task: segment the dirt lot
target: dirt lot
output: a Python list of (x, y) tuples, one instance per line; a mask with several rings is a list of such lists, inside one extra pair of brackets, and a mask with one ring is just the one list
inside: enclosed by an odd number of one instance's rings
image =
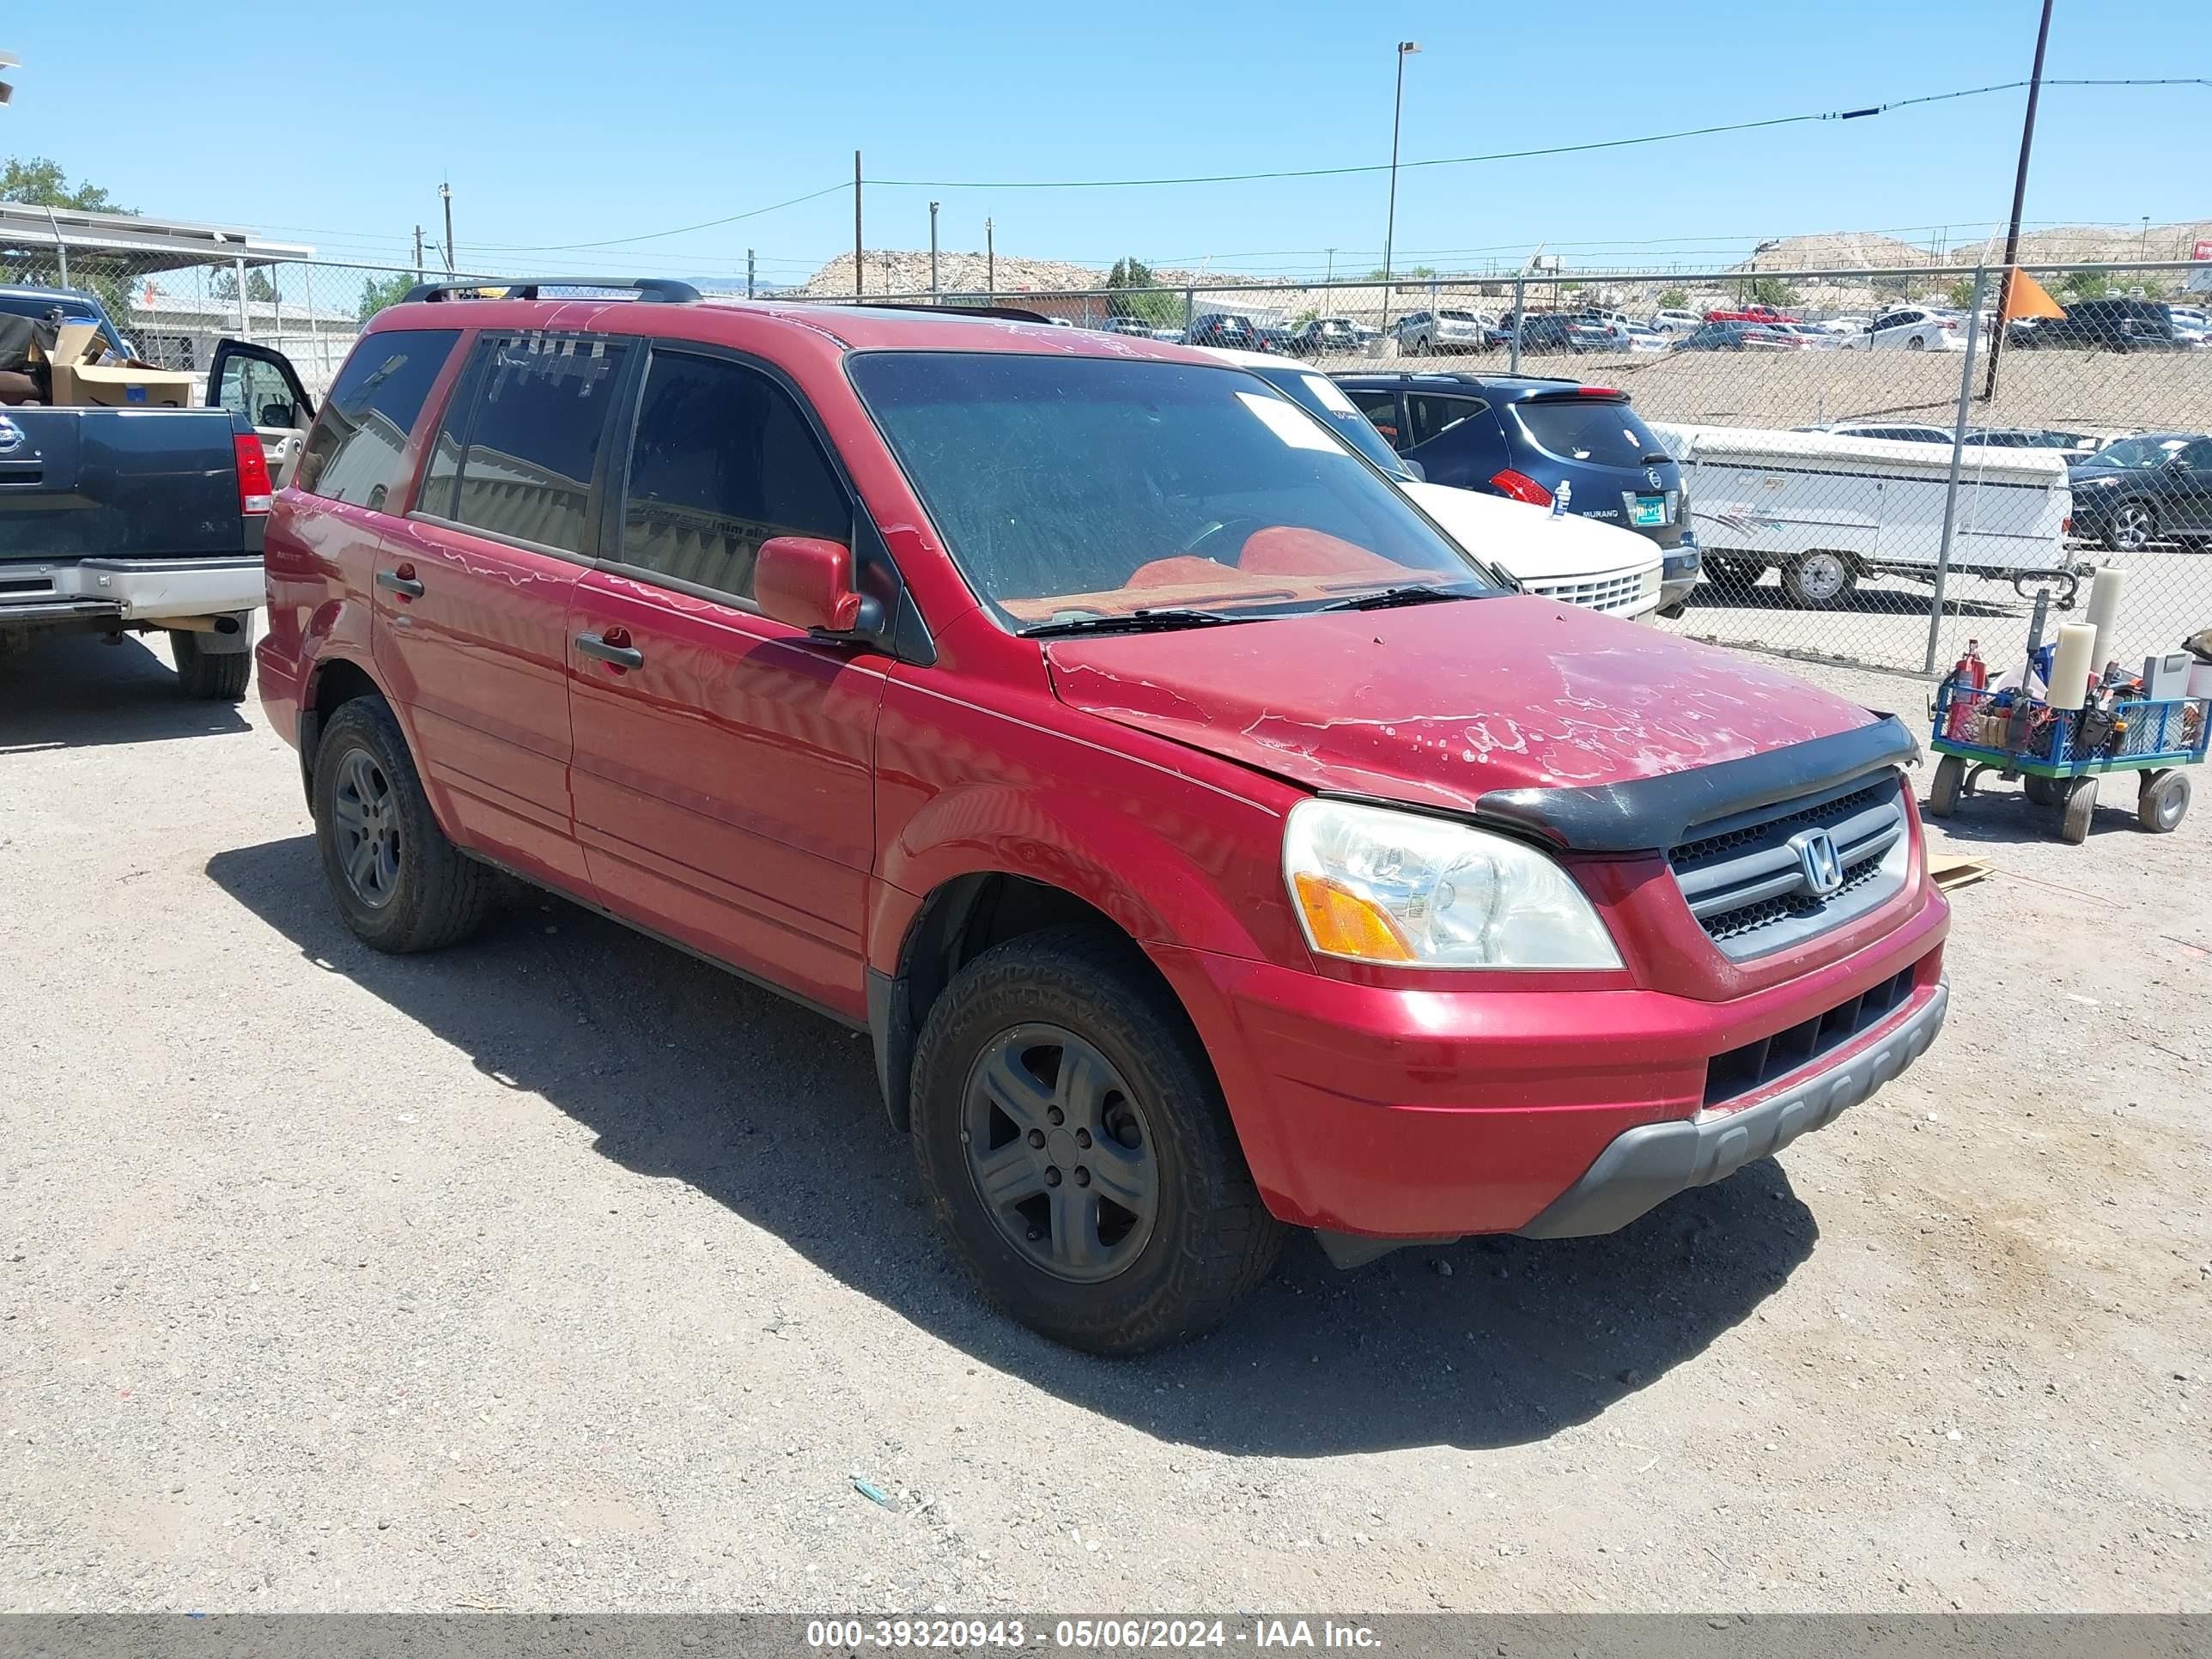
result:
[[(2166, 839), (2107, 809), (2088, 847), (2060, 847), (2011, 793), (1971, 806), (1949, 836), (2001, 872), (1957, 896), (1952, 1026), (1922, 1066), (1827, 1130), (1607, 1240), (1467, 1243), (1334, 1274), (1309, 1243), (1224, 1330), (1178, 1352), (1117, 1364), (1056, 1351), (979, 1307), (925, 1224), (906, 1152), (884, 1128), (863, 1042), (698, 963), (553, 901), (527, 902), (470, 945), (435, 959), (386, 960), (351, 942), (324, 896), (292, 761), (258, 716), (180, 702), (155, 654), (83, 643), (0, 666), (0, 1018), (13, 1065), (0, 1169), (0, 1605), (10, 1608), (1494, 1608), (2204, 1609), (2212, 1603), (2212, 1127), (2206, 1116), (2212, 804)], [(1816, 671), (1881, 706), (1914, 707), (1915, 683)]]

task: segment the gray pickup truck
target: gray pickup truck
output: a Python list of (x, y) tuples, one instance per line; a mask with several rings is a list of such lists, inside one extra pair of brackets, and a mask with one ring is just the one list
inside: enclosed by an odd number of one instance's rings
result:
[(185, 694), (233, 702), (245, 696), (252, 668), (252, 613), (264, 603), (262, 540), (275, 489), (288, 477), (313, 410), (290, 364), (279, 353), (246, 343), (222, 341), (210, 367), (204, 408), (0, 407), (0, 655), (25, 649), (39, 636), (58, 633), (167, 633)]

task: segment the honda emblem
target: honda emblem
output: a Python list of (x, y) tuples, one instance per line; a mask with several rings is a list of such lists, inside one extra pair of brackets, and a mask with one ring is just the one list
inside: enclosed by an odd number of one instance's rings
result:
[(1828, 831), (1816, 828), (1791, 837), (1788, 844), (1796, 858), (1805, 889), (1814, 897), (1825, 898), (1835, 893), (1844, 884), (1844, 872), (1840, 854)]

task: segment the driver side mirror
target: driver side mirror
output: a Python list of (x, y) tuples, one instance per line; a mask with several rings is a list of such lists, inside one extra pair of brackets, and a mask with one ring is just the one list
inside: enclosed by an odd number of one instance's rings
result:
[(769, 617), (814, 634), (846, 637), (871, 632), (881, 625), (882, 607), (877, 600), (859, 592), (854, 585), (851, 549), (845, 544), (821, 538), (778, 535), (763, 542), (757, 555), (753, 583), (755, 601)]

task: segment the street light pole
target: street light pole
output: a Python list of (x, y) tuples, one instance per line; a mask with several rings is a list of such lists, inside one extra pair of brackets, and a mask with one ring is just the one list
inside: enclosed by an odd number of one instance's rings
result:
[(1396, 86), (1394, 105), (1393, 137), (1382, 276), (1382, 325), (1383, 334), (1388, 334), (1393, 249), (1395, 236), (1395, 212), (1401, 120), (1404, 64), (1407, 58), (1423, 50), (1418, 41), (1400, 41), (1396, 47)]
[[(2027, 102), (1999, 293), (2000, 296), (1990, 347), (1987, 374), (1983, 396), (1984, 403), (1994, 397), (2004, 328), (2004, 315), (2010, 301), (2037, 111), (2052, 9), (2051, 0), (2042, 0), (2039, 24)], [(1978, 313), (1969, 327), (1979, 327)]]
[(939, 261), (939, 202), (933, 200), (929, 203), (930, 240), (930, 284), (933, 299), (940, 298)]
[(452, 211), (452, 194), (449, 183), (441, 181), (440, 187), (440, 194), (443, 206), (445, 236), (444, 252), (447, 273), (450, 276), (456, 272)]

